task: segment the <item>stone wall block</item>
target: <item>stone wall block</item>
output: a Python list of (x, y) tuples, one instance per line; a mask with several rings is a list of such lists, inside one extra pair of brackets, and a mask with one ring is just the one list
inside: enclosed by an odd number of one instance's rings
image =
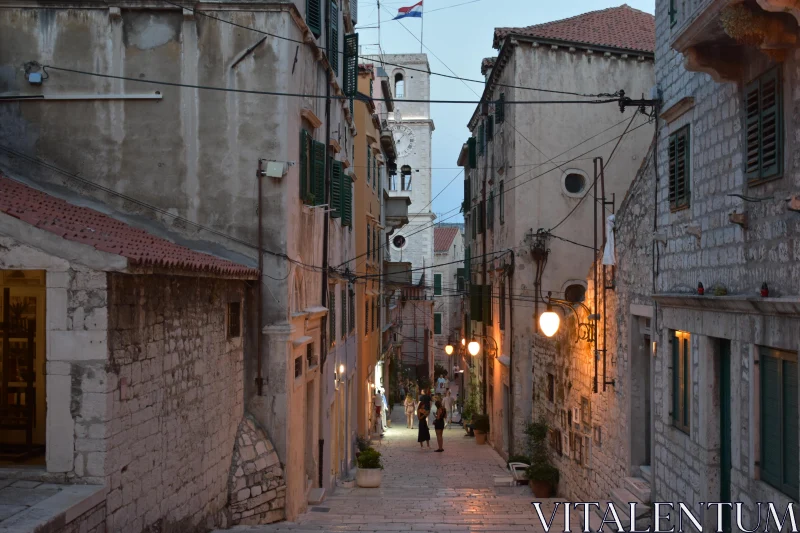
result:
[(59, 361), (77, 361), (108, 360), (108, 352), (107, 331), (47, 331), (48, 360)]
[(71, 397), (71, 379), (69, 375), (57, 375), (49, 374), (46, 379), (47, 395), (47, 428), (49, 433), (59, 438), (48, 438), (46, 444), (46, 459), (48, 472), (69, 472), (73, 470), (74, 462), (74, 422), (70, 409), (70, 403), (62, 400)]

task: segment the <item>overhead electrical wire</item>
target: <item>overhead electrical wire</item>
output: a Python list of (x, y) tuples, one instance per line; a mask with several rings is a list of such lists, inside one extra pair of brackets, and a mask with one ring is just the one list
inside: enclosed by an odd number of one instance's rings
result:
[[(305, 41), (275, 34), (262, 30), (210, 15), (206, 12), (174, 2), (170, 0), (161, 0), (165, 3), (179, 8), (188, 10), (196, 14), (201, 15), (220, 22), (268, 36), (298, 44), (307, 44)], [(609, 96), (609, 93), (593, 94), (589, 94), (549, 89), (508, 85), (501, 85), (505, 87), (572, 96), (579, 96), (589, 98), (596, 98)], [(392, 66), (400, 67), (406, 70), (413, 71), (474, 83), (485, 84), (485, 80), (474, 80), (466, 78), (462, 78), (456, 75), (448, 75), (388, 62), (383, 63)], [(375, 57), (367, 56), (358, 56), (359, 58), (372, 61)], [(344, 51), (337, 51), (337, 55), (344, 55)]]
[[(201, 85), (131, 77), (114, 75), (76, 69), (47, 64), (42, 66), (48, 69), (90, 76), (157, 85), (223, 92), (260, 95), (318, 99), (328, 99), (349, 101), (351, 97), (334, 95), (319, 95), (313, 94), (241, 89), (207, 85)], [(550, 105), (573, 104), (603, 104), (617, 102), (619, 99), (611, 99), (593, 100), (537, 100), (506, 102), (506, 104), (525, 105)], [(481, 101), (454, 100), (404, 99), (405, 102), (414, 103), (445, 104), (458, 104), (479, 105)], [(354, 98), (360, 100), (366, 100), (365, 95), (359, 94)], [(3, 96), (0, 100), (19, 98), (16, 96)]]

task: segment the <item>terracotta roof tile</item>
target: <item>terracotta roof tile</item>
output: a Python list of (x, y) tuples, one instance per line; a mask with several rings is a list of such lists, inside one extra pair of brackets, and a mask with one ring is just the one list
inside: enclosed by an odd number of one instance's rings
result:
[(459, 231), (459, 227), (436, 227), (434, 233), (434, 253), (443, 252), (447, 252), (450, 248)]
[(505, 36), (513, 34), (552, 40), (601, 46), (636, 51), (653, 53), (655, 48), (655, 23), (653, 15), (632, 8), (626, 4), (622, 6), (591, 12), (565, 19), (527, 27), (509, 28), (496, 28), (494, 35), (494, 47), (499, 49)]
[(10, 179), (0, 173), (0, 212), (57, 235), (67, 240), (91, 246), (98, 250), (127, 258), (131, 266), (164, 268), (223, 276), (230, 276), (257, 279), (259, 270), (193, 250), (158, 237), (92, 209), (77, 206)]

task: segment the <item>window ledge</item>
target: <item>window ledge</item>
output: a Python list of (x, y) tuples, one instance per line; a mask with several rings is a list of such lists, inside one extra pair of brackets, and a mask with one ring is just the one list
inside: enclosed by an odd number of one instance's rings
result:
[(786, 297), (764, 298), (757, 296), (733, 295), (720, 296), (688, 294), (663, 293), (652, 296), (654, 300), (665, 307), (675, 308), (698, 309), (702, 310), (707, 309), (717, 312), (727, 312), (749, 314), (753, 313), (782, 316), (800, 316), (800, 297)]
[(695, 101), (694, 97), (684, 97), (673, 105), (661, 113), (660, 117), (669, 124), (670, 124), (689, 111), (694, 107)]

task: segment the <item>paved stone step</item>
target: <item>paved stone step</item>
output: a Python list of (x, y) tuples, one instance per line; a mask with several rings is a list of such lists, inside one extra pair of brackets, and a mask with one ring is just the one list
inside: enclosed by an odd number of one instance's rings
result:
[(638, 504), (636, 507), (636, 512), (637, 518), (649, 512), (650, 507), (648, 506), (628, 490), (619, 487), (611, 490), (610, 496), (611, 500), (614, 504), (617, 511), (623, 511), (628, 512), (630, 508), (630, 503), (634, 502)]
[(643, 465), (639, 467), (640, 475), (648, 484), (652, 484), (652, 470), (650, 465)]
[(645, 480), (645, 479), (637, 477), (629, 477), (623, 479), (623, 488), (624, 488), (640, 501), (644, 503), (650, 503), (651, 489), (650, 483)]

